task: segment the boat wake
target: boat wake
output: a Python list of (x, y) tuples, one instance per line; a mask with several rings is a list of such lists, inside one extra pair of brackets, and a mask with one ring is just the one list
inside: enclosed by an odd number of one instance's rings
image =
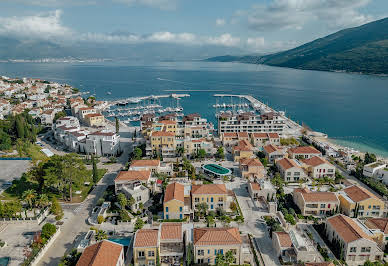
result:
[(185, 82), (173, 80), (161, 78), (158, 77), (157, 80), (169, 82), (175, 83), (186, 84), (193, 84), (191, 83)]

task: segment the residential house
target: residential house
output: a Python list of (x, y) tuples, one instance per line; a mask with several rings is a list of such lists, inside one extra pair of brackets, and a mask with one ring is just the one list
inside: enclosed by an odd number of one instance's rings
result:
[(384, 216), (385, 208), (384, 201), (380, 199), (375, 195), (366, 189), (360, 186), (356, 185), (352, 185), (344, 189), (338, 193), (338, 197), (340, 201), (340, 206), (341, 212), (351, 217), (380, 217)]
[(281, 159), (276, 161), (276, 165), (279, 171), (282, 178), (287, 182), (294, 182), (306, 178), (306, 174), (297, 160), (286, 158)]
[(122, 187), (134, 181), (139, 181), (143, 184), (145, 184), (149, 185), (151, 181), (151, 171), (147, 170), (143, 170), (139, 171), (135, 170), (129, 170), (127, 171), (120, 171), (114, 181), (115, 185), (115, 192), (117, 195), (118, 191), (120, 191)]
[(99, 127), (104, 126), (105, 122), (105, 117), (101, 114), (95, 113), (91, 113), (93, 114), (89, 114), (85, 115), (85, 122), (87, 126), (92, 127)]
[(184, 189), (184, 185), (177, 183), (172, 183), (168, 185), (167, 186), (165, 192), (163, 204), (163, 207), (164, 219), (183, 219), (185, 216), (185, 204)]
[(124, 256), (124, 249), (123, 245), (107, 240), (102, 241), (87, 247), (83, 252), (78, 261), (76, 265), (79, 266), (124, 266), (125, 257)]
[(152, 172), (154, 174), (159, 172), (160, 164), (160, 160), (154, 159), (144, 159), (142, 160), (133, 160), (130, 165), (129, 170), (148, 170)]
[(154, 154), (158, 154), (162, 155), (163, 158), (170, 158), (175, 156), (176, 148), (175, 132), (157, 131), (155, 131), (151, 133), (150, 140), (150, 145), (151, 143), (150, 150), (148, 150), (152, 153), (150, 155)]
[(200, 264), (210, 264), (214, 265), (216, 261), (217, 254), (225, 254), (229, 251), (231, 251), (233, 255), (235, 260), (232, 264), (243, 264), (244, 259), (241, 255), (242, 247), (243, 244), (238, 228), (194, 228), (193, 233), (194, 261), (195, 263)]
[(364, 225), (373, 233), (372, 237), (374, 241), (378, 243), (380, 248), (383, 250), (385, 249), (386, 245), (388, 242), (388, 218), (368, 218), (364, 220), (363, 221)]
[(288, 150), (289, 158), (294, 159), (308, 159), (314, 156), (322, 156), (321, 152), (316, 149), (315, 147), (311, 146), (303, 146), (299, 147), (291, 148)]
[(278, 147), (271, 144), (270, 144), (263, 147), (263, 151), (269, 163), (275, 163), (275, 161), (280, 159), (284, 158), (285, 153), (283, 149), (279, 148)]
[(192, 209), (195, 210), (197, 205), (201, 203), (206, 203), (208, 206), (208, 210), (212, 210), (214, 211), (218, 208), (225, 210), (229, 207), (227, 204), (227, 200), (228, 192), (226, 188), (225, 184), (204, 184), (202, 185), (192, 185), (191, 193), (192, 197)]
[(91, 107), (82, 107), (78, 109), (78, 115), (79, 119), (86, 122), (86, 115), (92, 114), (96, 114), (97, 112), (97, 110)]
[(373, 162), (375, 163), (371, 163), (364, 166), (363, 171), (363, 175), (369, 177), (373, 177), (378, 179), (384, 183), (384, 184), (388, 185), (388, 167), (386, 163), (380, 162)]
[(101, 130), (88, 135), (85, 141), (84, 150), (85, 154), (93, 154), (97, 156), (105, 156), (107, 157), (116, 156), (121, 152), (120, 145), (120, 136), (113, 132), (105, 130)]
[(267, 199), (271, 200), (272, 199), (276, 196), (276, 191), (272, 184), (268, 181), (264, 180), (260, 180), (256, 183), (257, 182), (249, 182), (248, 185), (248, 191), (253, 201), (263, 200), (267, 201)]
[(185, 246), (184, 243), (184, 238), (185, 234), (182, 228), (182, 223), (162, 223), (159, 228), (160, 234), (159, 238), (160, 260), (162, 265), (180, 265), (181, 260), (183, 259)]
[(233, 147), (233, 153), (234, 161), (239, 163), (240, 159), (252, 158), (254, 156), (253, 153), (253, 148), (249, 141), (245, 140), (240, 140), (237, 145)]
[(249, 178), (253, 180), (255, 179), (264, 178), (266, 170), (265, 169), (262, 163), (256, 158), (242, 158), (244, 159), (240, 159), (239, 166), (243, 178)]
[(222, 133), (221, 137), (222, 143), (224, 146), (229, 146), (236, 145), (238, 142), (238, 137), (237, 132), (224, 132), (226, 133)]
[(280, 138), (278, 133), (252, 133), (251, 135), (251, 139), (254, 146), (257, 147), (262, 147), (271, 144), (275, 146), (281, 145), (280, 144)]
[(316, 156), (314, 156), (308, 159), (303, 159), (302, 161), (305, 165), (307, 169), (308, 175), (313, 178), (321, 178), (326, 177), (331, 178), (335, 178), (335, 166), (334, 166), (325, 159), (322, 157)]
[(130, 206), (132, 210), (133, 211), (137, 211), (149, 201), (150, 197), (150, 190), (146, 187), (145, 187), (140, 181), (136, 180), (125, 184), (121, 186), (120, 191), (126, 195), (127, 199), (132, 198), (134, 199), (134, 203)]
[(155, 229), (139, 229), (135, 234), (133, 244), (133, 254), (134, 266), (153, 266), (157, 265), (157, 258), (159, 251), (159, 230)]
[(331, 215), (335, 213), (335, 211), (339, 210), (339, 201), (335, 193), (331, 192), (327, 192), (311, 191), (306, 188), (296, 188), (293, 192), (293, 199), (294, 203), (298, 206), (301, 211), (301, 214), (305, 216), (309, 216), (309, 215), (322, 217), (323, 216)]
[(329, 241), (334, 245), (341, 248), (341, 256), (348, 265), (363, 265), (367, 260), (372, 261), (378, 261), (382, 259), (384, 254), (375, 241), (373, 241), (370, 233), (362, 228), (361, 226), (356, 220), (341, 214), (340, 214), (327, 218), (326, 222), (325, 233)]

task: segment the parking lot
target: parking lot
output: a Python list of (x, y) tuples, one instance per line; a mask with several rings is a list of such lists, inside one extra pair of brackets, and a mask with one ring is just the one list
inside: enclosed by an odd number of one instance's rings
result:
[(21, 177), (23, 173), (27, 171), (31, 164), (31, 162), (27, 160), (0, 160), (0, 193), (8, 187), (12, 182), (12, 180), (17, 179)]

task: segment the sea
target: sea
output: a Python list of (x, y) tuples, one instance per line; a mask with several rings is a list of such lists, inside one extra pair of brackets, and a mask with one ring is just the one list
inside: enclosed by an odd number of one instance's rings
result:
[(197, 112), (215, 123), (215, 110), (213, 106), (216, 102), (215, 94), (249, 94), (277, 110), (285, 111), (290, 118), (314, 130), (328, 134), (329, 138), (338, 144), (351, 147), (361, 151), (374, 153), (388, 158), (388, 77), (369, 75), (302, 70), (238, 63), (226, 63), (195, 61), (179, 62), (113, 61), (92, 63), (88, 62), (68, 63), (0, 63), (0, 75), (12, 77), (30, 77), (66, 83), (96, 95), (99, 100), (111, 100), (139, 96), (183, 93), (191, 95), (179, 101), (185, 113)]

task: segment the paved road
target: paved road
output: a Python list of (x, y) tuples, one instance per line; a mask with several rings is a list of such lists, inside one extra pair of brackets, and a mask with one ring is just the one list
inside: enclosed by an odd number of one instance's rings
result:
[(119, 171), (127, 161), (129, 152), (133, 149), (130, 143), (124, 143), (124, 152), (118, 160), (118, 163), (104, 166), (104, 168), (108, 168), (107, 174), (103, 177), (84, 202), (77, 205), (73, 204), (65, 206), (64, 207), (66, 214), (64, 218), (64, 223), (61, 228), (61, 234), (47, 252), (38, 265), (57, 265), (64, 254), (72, 250), (84, 234), (89, 230), (90, 226), (87, 222), (88, 217), (95, 206), (97, 202), (109, 185), (113, 184), (113, 181)]
[(247, 188), (246, 181), (241, 179), (237, 178), (235, 182), (227, 183), (228, 189), (232, 189), (235, 193), (241, 209), (243, 213), (245, 221), (243, 225), (240, 225), (240, 230), (246, 233), (250, 233), (252, 234), (257, 245), (258, 245), (264, 261), (265, 265), (281, 265), (272, 246), (272, 241), (269, 235), (266, 224), (263, 221), (261, 217), (269, 213), (262, 212), (257, 208), (255, 206), (247, 191), (246, 186)]

